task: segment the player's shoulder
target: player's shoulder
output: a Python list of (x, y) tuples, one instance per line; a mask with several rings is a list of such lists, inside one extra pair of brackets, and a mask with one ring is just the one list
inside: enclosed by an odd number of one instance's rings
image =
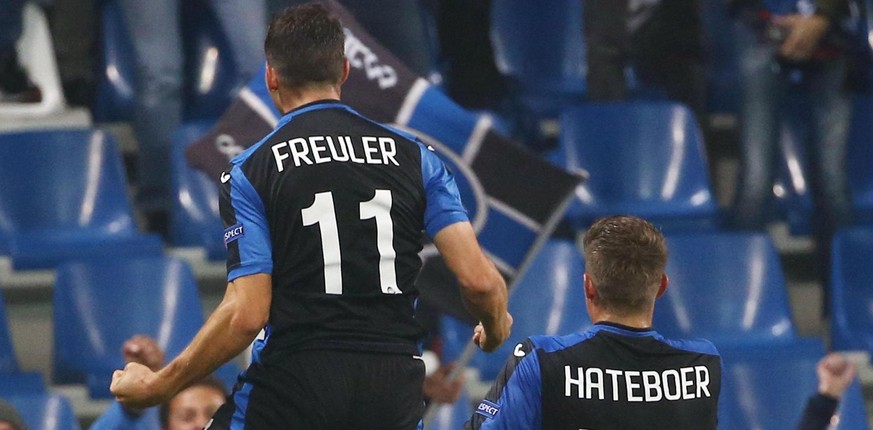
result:
[(532, 336), (525, 341), (530, 343), (532, 348), (548, 353), (559, 351), (578, 345), (592, 338), (593, 332), (587, 330), (583, 331), (562, 335), (540, 335)]
[(701, 338), (678, 338), (672, 339), (664, 337), (659, 334), (657, 337), (660, 341), (676, 349), (688, 352), (711, 355), (720, 356), (719, 351), (713, 343), (707, 339)]

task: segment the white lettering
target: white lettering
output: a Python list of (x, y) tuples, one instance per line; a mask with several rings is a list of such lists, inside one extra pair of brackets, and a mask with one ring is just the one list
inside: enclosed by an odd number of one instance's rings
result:
[(324, 136), (310, 136), (309, 141), (314, 159), (316, 164), (319, 164), (331, 161), (331, 158), (322, 156), (321, 154), (328, 151), (327, 147), (323, 143), (319, 146), (319, 142), (324, 142), (325, 138)]
[(690, 376), (690, 374), (695, 370), (691, 367), (684, 367), (680, 369), (682, 385), (682, 399), (694, 399), (694, 394), (686, 389), (692, 387), (694, 382)]
[(362, 141), (367, 164), (380, 164), (382, 163), (379, 159), (375, 159), (371, 156), (379, 151), (378, 147), (372, 146), (370, 145), (375, 145), (377, 141), (377, 137), (370, 137), (366, 136), (362, 137)]
[(613, 401), (619, 401), (618, 392), (618, 385), (619, 387), (618, 378), (622, 372), (619, 370), (609, 369), (605, 369), (605, 373), (611, 376), (612, 383)]
[(287, 147), (287, 142), (282, 142), (272, 146), (271, 150), (272, 149), (277, 167), (278, 171), (281, 172), (284, 170), (284, 165), (283, 160), (289, 158), (288, 153), (280, 154), (279, 149), (282, 147)]
[[(344, 162), (349, 160), (349, 156), (346, 147), (342, 143), (341, 137), (338, 137), (338, 142), (336, 145), (333, 140), (330, 136), (327, 136), (326, 139), (328, 146), (330, 150), (332, 159), (339, 162)], [(342, 154), (337, 151), (337, 148), (341, 150)]]
[(583, 397), (582, 384), (582, 375), (583, 371), (582, 367), (578, 368), (578, 377), (574, 379), (571, 374), (572, 370), (571, 370), (570, 366), (565, 366), (565, 397), (571, 397), (571, 389), (573, 385), (577, 386), (578, 395), (579, 399)]
[(598, 392), (598, 398), (603, 401), (604, 395), (603, 373), (601, 369), (597, 368), (589, 368), (585, 370), (585, 375), (587, 384), (585, 384), (586, 390), (586, 398), (590, 399), (594, 397), (592, 391), (596, 388)]
[(643, 397), (634, 394), (634, 390), (641, 387), (640, 383), (632, 382), (632, 378), (640, 376), (640, 372), (628, 370), (624, 372), (627, 391), (627, 398), (629, 402), (639, 402), (643, 401)]
[[(673, 369), (663, 371), (662, 378), (662, 385), (664, 388), (664, 395), (665, 399), (670, 400), (677, 400), (681, 397), (681, 393), (679, 381), (679, 372)], [(670, 377), (671, 375), (673, 379), (672, 386), (674, 389), (673, 393), (670, 392), (671, 384), (668, 377)]]
[(705, 392), (705, 397), (712, 397), (708, 389), (708, 385), (710, 381), (709, 376), (708, 368), (705, 366), (695, 366), (697, 385), (697, 389), (696, 398), (703, 398), (702, 393)]
[(655, 371), (643, 371), (642, 374), (645, 397), (645, 402), (656, 402), (662, 399), (661, 380), (660, 375)]
[[(295, 166), (300, 167), (302, 161), (309, 165), (313, 164), (312, 161), (308, 158), (309, 148), (305, 139), (301, 138), (296, 138), (287, 142), (290, 148), (292, 153)], [(298, 144), (300, 145), (298, 150)]]
[(357, 157), (354, 151), (354, 147), (352, 144), (351, 139), (349, 136), (345, 136), (345, 143), (348, 149), (350, 156), (351, 161), (355, 163), (361, 164), (365, 162), (364, 159), (360, 158)]
[(380, 148), (382, 152), (383, 160), (382, 160), (384, 164), (388, 164), (389, 159), (395, 166), (400, 166), (394, 157), (396, 154), (395, 142), (393, 139), (386, 137), (380, 137), (379, 140)]
[[(566, 364), (564, 393), (565, 397), (578, 397), (579, 399), (596, 400), (612, 399), (612, 401), (643, 402), (675, 401), (711, 397), (709, 388), (710, 380), (709, 369), (705, 366), (685, 367), (660, 371), (650, 370), (632, 370), (602, 369), (594, 367), (584, 368), (574, 368)], [(575, 385), (576, 393), (572, 393)]]

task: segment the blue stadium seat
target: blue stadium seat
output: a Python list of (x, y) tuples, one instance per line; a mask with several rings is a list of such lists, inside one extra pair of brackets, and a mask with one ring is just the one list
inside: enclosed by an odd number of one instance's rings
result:
[[(4, 375), (7, 373), (17, 372), (19, 369), (15, 352), (12, 341), (5, 309), (5, 303), (1, 294), (0, 297), (0, 374)], [(1, 375), (0, 379), (4, 379)]]
[(831, 281), (829, 298), (831, 313), (830, 327), (832, 348), (838, 350), (861, 350), (873, 352), (873, 289), (870, 288), (873, 276), (873, 226), (864, 226), (842, 230), (835, 235), (832, 248)]
[(136, 71), (136, 65), (135, 56), (127, 30), (123, 13), (116, 0), (102, 1), (101, 21), (102, 27), (100, 44), (102, 52), (101, 65), (94, 109), (93, 110), (94, 120), (100, 122), (111, 122), (128, 121), (132, 119), (135, 111)]
[(654, 327), (665, 336), (682, 338), (701, 337), (711, 340), (718, 346), (734, 343), (750, 344), (787, 342), (797, 338), (787, 294), (787, 289), (778, 254), (768, 235), (761, 233), (690, 233), (666, 235), (670, 255), (667, 268), (670, 284), (665, 295), (655, 304)]
[(143, 334), (154, 337), (169, 359), (179, 354), (198, 331), (204, 320), (196, 282), (190, 269), (184, 261), (168, 257), (149, 257), (133, 259), (115, 258), (66, 263), (58, 268), (54, 296), (54, 344), (53, 377), (55, 383), (87, 383), (91, 397), (100, 398), (111, 397), (108, 389), (112, 371), (123, 367), (124, 362), (120, 351), (124, 341), (136, 334)]
[(585, 49), (582, 26), (582, 0), (551, 0), (547, 4), (525, 0), (495, 0), (492, 4), (491, 31), (496, 63), (501, 73), (510, 78), (527, 109), (540, 116), (556, 117), (562, 107), (583, 98), (586, 90), (585, 77)]
[(238, 67), (230, 53), (231, 49), (224, 32), (208, 1), (202, 0), (187, 0), (182, 3), (182, 36), (184, 45), (185, 67), (185, 118), (189, 120), (194, 119), (214, 119), (220, 117), (230, 104), (238, 89), (248, 83), (238, 79)]
[[(761, 345), (757, 347), (719, 348), (723, 360), (722, 387), (719, 406), (719, 428), (736, 429), (781, 430), (796, 427), (801, 418), (807, 399), (817, 392), (818, 384), (815, 367), (825, 353), (822, 341), (818, 339), (799, 339), (792, 342), (774, 345)], [(837, 413), (839, 417), (838, 424), (828, 429), (868, 430), (867, 416), (860, 385), (857, 380), (848, 389), (841, 400)]]
[[(512, 334), (498, 350), (489, 354), (479, 353), (472, 365), (478, 367), (482, 380), (491, 380), (495, 378), (518, 343), (531, 335), (562, 335), (583, 330), (591, 324), (586, 308), (583, 287), (584, 264), (581, 253), (572, 241), (560, 239), (552, 239), (543, 246), (522, 278), (513, 288), (509, 302), (509, 310), (514, 319)], [(444, 321), (452, 317), (443, 317), (443, 332), (444, 361), (454, 361), (472, 336), (472, 328), (458, 322)]]
[(39, 394), (47, 391), (45, 382), (42, 373), (36, 372), (15, 372), (13, 373), (4, 373), (0, 374), (0, 398), (5, 398), (11, 396)]
[(226, 256), (226, 249), (222, 240), (223, 225), (218, 210), (218, 188), (216, 182), (201, 172), (190, 167), (185, 157), (185, 149), (212, 126), (213, 121), (200, 121), (182, 124), (174, 135), (172, 150), (172, 180), (173, 204), (170, 227), (170, 241), (174, 246), (187, 247), (201, 247), (206, 250), (207, 258), (214, 261), (223, 260)]
[(849, 136), (847, 164), (848, 178), (852, 204), (857, 222), (865, 224), (873, 224), (873, 121), (869, 120), (873, 117), (873, 96), (856, 96), (854, 107), (852, 123)]
[(158, 236), (141, 234), (135, 224), (127, 189), (127, 182), (121, 156), (114, 140), (104, 132), (87, 130), (56, 130), (46, 131), (0, 134), (0, 215), (0, 242), (9, 242), (9, 254), (15, 269), (52, 268), (66, 259), (105, 255), (154, 255), (162, 252), (163, 246)]
[(42, 393), (43, 394), (26, 394), (4, 397), (21, 415), (27, 425), (28, 430), (80, 430), (79, 422), (68, 399), (62, 395)]
[(813, 203), (811, 178), (807, 168), (809, 162), (805, 148), (811, 137), (809, 125), (813, 121), (808, 112), (795, 108), (787, 112), (787, 121), (781, 125), (779, 144), (779, 168), (774, 186), (776, 209), (779, 218), (787, 221), (790, 233), (794, 235), (812, 235), (812, 223)]
[(577, 197), (567, 212), (567, 219), (574, 228), (582, 229), (601, 216), (622, 213), (643, 216), (664, 230), (713, 229), (719, 226), (719, 209), (710, 185), (702, 137), (692, 112), (679, 104), (667, 102), (631, 102), (623, 103), (581, 105), (566, 110), (561, 117), (560, 148), (548, 155), (551, 161), (571, 171), (583, 169), (590, 173), (590, 179), (577, 189)]
[[(226, 37), (210, 7), (202, 0), (182, 1), (182, 48), (185, 61), (183, 97), (184, 115), (187, 119), (218, 118), (229, 105), (237, 89), (247, 82), (238, 82), (237, 66), (233, 60)], [(94, 113), (95, 120), (101, 122), (131, 121), (135, 112), (136, 100), (136, 61), (123, 13), (116, 0), (102, 1), (101, 19), (102, 23), (102, 65)]]
[(712, 113), (735, 114), (739, 111), (740, 101), (740, 79), (739, 56), (734, 26), (735, 20), (730, 16), (727, 3), (721, 0), (702, 0), (701, 5), (701, 18), (703, 22), (704, 40), (708, 63), (707, 96), (707, 110)]

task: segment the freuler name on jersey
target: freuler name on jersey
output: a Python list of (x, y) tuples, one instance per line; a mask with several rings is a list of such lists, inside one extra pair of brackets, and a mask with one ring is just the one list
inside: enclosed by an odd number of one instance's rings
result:
[(397, 153), (394, 139), (390, 137), (383, 137), (361, 136), (361, 143), (357, 150), (350, 136), (311, 136), (296, 138), (274, 144), (271, 148), (273, 153), (278, 171), (282, 172), (290, 161), (295, 167), (332, 162), (349, 162), (361, 164), (391, 164), (400, 166), (395, 157)]
[(711, 396), (708, 386), (710, 382), (710, 375), (707, 366), (684, 367), (677, 369), (668, 369), (663, 371), (602, 369), (593, 367), (588, 368), (565, 366), (565, 397), (577, 397), (581, 399), (638, 402), (649, 402), (687, 400)]

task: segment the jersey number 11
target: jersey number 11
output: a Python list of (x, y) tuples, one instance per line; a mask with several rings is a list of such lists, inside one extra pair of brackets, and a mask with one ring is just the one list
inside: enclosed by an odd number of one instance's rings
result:
[[(330, 294), (342, 294), (343, 290), (342, 283), (341, 256), (336, 215), (332, 192), (327, 191), (315, 194), (314, 204), (301, 210), (303, 225), (308, 226), (318, 223), (321, 236), (324, 265), (325, 293)], [(380, 256), (379, 265), (379, 272), (381, 289), (384, 294), (402, 294), (397, 285), (395, 265), (396, 252), (393, 247), (393, 222), (390, 215), (392, 204), (391, 190), (378, 189), (371, 200), (360, 203), (360, 220), (376, 219), (377, 247)]]

